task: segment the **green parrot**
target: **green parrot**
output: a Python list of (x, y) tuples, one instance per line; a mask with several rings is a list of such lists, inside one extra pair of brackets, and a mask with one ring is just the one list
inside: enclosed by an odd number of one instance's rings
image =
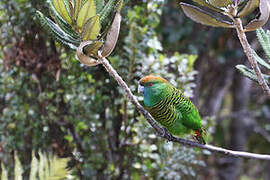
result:
[(139, 80), (138, 93), (143, 93), (144, 99), (144, 103), (145, 107), (157, 122), (167, 129), (171, 134), (177, 136), (181, 136), (185, 134), (194, 132), (194, 136), (200, 144), (206, 144), (205, 137), (205, 132), (202, 126), (202, 121), (197, 108), (180, 90), (176, 89), (173, 85), (163, 78), (151, 75), (148, 75)]

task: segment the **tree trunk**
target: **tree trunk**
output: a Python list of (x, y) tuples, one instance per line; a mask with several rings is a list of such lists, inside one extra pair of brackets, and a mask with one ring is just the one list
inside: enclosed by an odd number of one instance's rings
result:
[[(234, 150), (244, 151), (245, 145), (247, 137), (248, 125), (248, 118), (246, 114), (249, 100), (250, 93), (251, 81), (238, 73), (235, 73), (234, 82), (232, 86), (233, 100), (232, 114), (234, 114), (231, 119), (230, 130), (230, 138), (229, 147)], [(236, 180), (241, 172), (242, 163), (242, 159), (238, 158), (227, 157), (219, 159), (218, 163), (219, 167), (218, 173), (219, 179), (223, 180)]]

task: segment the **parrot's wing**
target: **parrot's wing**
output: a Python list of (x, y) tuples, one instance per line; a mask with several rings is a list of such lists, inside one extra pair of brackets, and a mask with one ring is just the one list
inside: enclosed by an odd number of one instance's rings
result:
[(196, 129), (201, 129), (201, 118), (196, 107), (187, 99), (184, 103), (183, 101), (175, 106), (175, 108), (178, 114), (181, 114), (181, 118), (182, 124), (188, 128), (189, 129), (198, 130)]

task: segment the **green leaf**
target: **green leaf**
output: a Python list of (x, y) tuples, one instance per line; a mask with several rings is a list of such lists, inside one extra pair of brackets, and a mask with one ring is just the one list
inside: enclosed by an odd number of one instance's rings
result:
[(1, 180), (8, 180), (8, 173), (3, 163), (1, 163), (1, 167), (2, 171), (1, 176)]
[(181, 6), (185, 14), (190, 18), (196, 22), (206, 25), (210, 26), (219, 27), (232, 28), (234, 27), (232, 23), (227, 21), (218, 19), (215, 17), (211, 15), (207, 12), (195, 6), (188, 4), (184, 3), (180, 3)]
[[(114, 11), (117, 4), (119, 0), (109, 0), (100, 13), (100, 20), (102, 28), (104, 28), (108, 23), (109, 25), (111, 21), (113, 19), (109, 17)], [(111, 17), (113, 17), (112, 15)]]
[(67, 5), (64, 0), (52, 0), (52, 3), (54, 7), (64, 20), (69, 24), (73, 23), (72, 22), (71, 16), (70, 15), (68, 11), (69, 11), (68, 3)]
[(19, 159), (16, 150), (15, 152), (14, 158), (15, 160), (15, 178), (13, 179), (18, 180), (22, 180), (22, 177), (23, 171), (21, 163)]
[(265, 53), (269, 63), (270, 61), (270, 34), (265, 33), (265, 31), (261, 28), (259, 29), (257, 29), (256, 32), (258, 39)]
[(104, 5), (104, 0), (95, 0), (96, 10), (97, 13), (99, 13), (102, 9)]
[(71, 36), (75, 39), (79, 39), (80, 37), (77, 32), (74, 31), (70, 25), (71, 24), (66, 23), (66, 22), (58, 13), (52, 4), (51, 2), (50, 4), (50, 8), (52, 15), (54, 19), (63, 31), (65, 32)]
[(83, 28), (82, 27), (89, 18), (95, 16), (96, 14), (96, 9), (95, 5), (94, 0), (88, 0), (82, 7), (79, 12), (78, 15), (77, 21), (77, 25), (79, 28)]
[(81, 3), (82, 0), (74, 0), (74, 17), (73, 17), (75, 21), (77, 20), (79, 11), (81, 9), (81, 5), (82, 1)]
[(35, 154), (33, 150), (32, 153), (32, 158), (31, 165), (30, 176), (30, 180), (36, 180), (37, 178), (38, 167), (39, 165), (37, 158), (36, 159)]
[(89, 40), (93, 40), (97, 39), (97, 37), (99, 34), (101, 28), (100, 25), (100, 20), (99, 15), (95, 15), (97, 16), (92, 17), (89, 19), (88, 20), (84, 25), (82, 31), (82, 38), (84, 41)]
[(238, 12), (237, 16), (241, 18), (246, 16), (247, 15), (248, 15), (254, 11), (259, 5), (259, 0), (249, 0), (245, 5), (242, 10)]
[(208, 0), (209, 4), (210, 4), (216, 7), (226, 7), (231, 4), (232, 4), (232, 0)]
[(39, 171), (38, 175), (40, 180), (45, 180), (44, 165), (44, 157), (42, 153), (41, 152), (40, 150), (39, 153), (38, 151), (40, 161), (39, 162), (39, 166), (38, 173)]
[(94, 41), (90, 44), (86, 44), (83, 48), (83, 52), (88, 56), (97, 56), (98, 54), (98, 49), (99, 51), (103, 44), (103, 41)]
[(68, 46), (72, 49), (77, 49), (77, 46), (79, 46), (80, 42), (79, 40), (75, 39), (66, 33), (56, 24), (51, 20), (42, 14), (40, 11), (36, 11), (36, 14), (41, 24), (55, 39), (64, 44)]
[(260, 0), (259, 8), (260, 10), (260, 14), (259, 18), (254, 19), (245, 26), (244, 29), (245, 32), (252, 31), (253, 31), (261, 27), (268, 21), (270, 13), (270, 5), (268, 1), (269, 0)]
[(270, 64), (266, 63), (262, 58), (261, 59), (253, 49), (252, 51), (253, 55), (257, 62), (269, 70), (270, 70)]
[[(249, 68), (244, 65), (237, 65), (236, 67), (240, 72), (241, 73), (245, 76), (252, 80), (256, 82), (258, 82), (257, 76), (256, 75), (254, 71), (255, 70), (253, 70)], [(262, 74), (264, 79), (265, 79), (266, 83), (269, 84), (270, 76), (265, 74)]]

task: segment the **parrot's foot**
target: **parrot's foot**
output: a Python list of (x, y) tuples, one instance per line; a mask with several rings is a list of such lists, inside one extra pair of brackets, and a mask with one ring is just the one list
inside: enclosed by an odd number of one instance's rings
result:
[(167, 140), (167, 142), (172, 141), (173, 137), (165, 128), (162, 128), (163, 131), (162, 134), (159, 134), (157, 135), (163, 138), (166, 138)]
[(193, 134), (193, 139), (199, 143), (205, 145), (206, 143), (200, 136), (194, 135)]

